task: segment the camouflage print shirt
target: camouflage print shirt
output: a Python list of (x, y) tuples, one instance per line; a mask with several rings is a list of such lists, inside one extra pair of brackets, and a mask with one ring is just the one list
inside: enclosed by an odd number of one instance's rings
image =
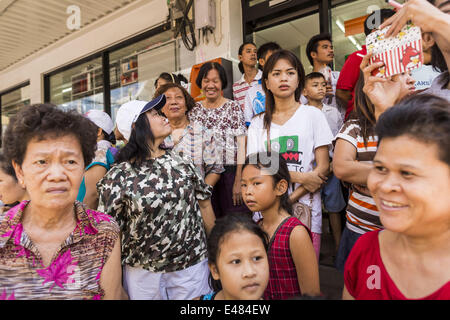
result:
[(122, 263), (134, 267), (140, 267), (153, 272), (171, 272), (185, 269), (206, 259), (206, 236), (198, 200), (205, 200), (211, 197), (212, 187), (206, 184), (192, 162), (185, 159), (170, 150), (166, 154), (155, 159), (146, 160), (142, 164), (133, 166), (128, 162), (119, 163), (112, 168), (97, 185), (99, 196), (99, 205), (98, 209), (114, 217), (119, 224), (122, 232)]

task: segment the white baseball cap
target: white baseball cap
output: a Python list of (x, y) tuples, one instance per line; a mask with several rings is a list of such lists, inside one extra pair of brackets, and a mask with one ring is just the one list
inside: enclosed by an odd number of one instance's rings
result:
[(161, 95), (149, 102), (145, 101), (136, 100), (130, 101), (122, 105), (118, 110), (116, 116), (116, 124), (119, 131), (127, 141), (130, 139), (132, 128), (132, 124), (135, 123), (140, 115), (152, 109), (159, 110), (163, 108), (166, 103), (166, 99), (165, 95)]
[(110, 116), (106, 113), (102, 111), (98, 110), (89, 110), (85, 115), (88, 119), (94, 123), (95, 125), (103, 130), (109, 135), (111, 134), (114, 128), (114, 125), (112, 120)]

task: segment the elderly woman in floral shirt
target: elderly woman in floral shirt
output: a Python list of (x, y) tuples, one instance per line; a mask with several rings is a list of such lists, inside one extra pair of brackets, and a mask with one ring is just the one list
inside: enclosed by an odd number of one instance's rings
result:
[(206, 184), (193, 163), (174, 152), (160, 147), (164, 140), (171, 132), (171, 127), (166, 118), (161, 115), (160, 110), (166, 103), (166, 99), (163, 95), (149, 102), (137, 101), (128, 102), (121, 107), (127, 109), (130, 116), (128, 125), (132, 128), (129, 142), (119, 153), (116, 159), (116, 164), (97, 185), (99, 194), (99, 210), (103, 210), (117, 219), (121, 228), (123, 239), (122, 244), (125, 287), (131, 299), (180, 300), (192, 299), (198, 296), (209, 292), (206, 244), (206, 234), (212, 229), (215, 219), (210, 200), (212, 187)]
[(0, 299), (119, 299), (124, 296), (121, 281), (120, 246), (119, 227), (112, 217), (86, 208), (75, 200), (83, 177), (85, 166), (91, 162), (94, 156), (96, 141), (96, 127), (88, 120), (75, 112), (65, 112), (52, 105), (34, 105), (22, 109), (11, 121), (6, 131), (4, 143), (5, 155), (13, 164), (19, 184), (26, 188), (30, 201), (26, 200), (6, 212), (0, 213)]

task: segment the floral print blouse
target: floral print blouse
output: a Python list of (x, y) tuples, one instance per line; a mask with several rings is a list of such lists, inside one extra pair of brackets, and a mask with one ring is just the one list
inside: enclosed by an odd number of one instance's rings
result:
[(116, 222), (108, 215), (85, 208), (79, 201), (74, 204), (77, 222), (75, 229), (61, 245), (49, 266), (44, 266), (39, 251), (25, 231), (21, 222), (23, 213), (30, 201), (24, 201), (8, 211), (0, 213), (0, 300), (8, 300), (21, 299), (25, 300), (38, 299), (90, 299), (99, 300), (105, 295), (100, 285), (100, 276), (105, 263), (109, 257), (116, 241), (119, 237), (119, 228)]
[(217, 108), (207, 108), (202, 105), (202, 102), (197, 102), (195, 107), (189, 112), (189, 118), (191, 122), (200, 124), (214, 137), (215, 145), (216, 160), (224, 165), (236, 165), (237, 161), (237, 142), (236, 137), (246, 135), (247, 131), (245, 124), (243, 111), (237, 102), (232, 100), (228, 100), (223, 105)]
[(122, 263), (132, 267), (139, 267), (152, 272), (162, 273), (183, 270), (202, 261), (207, 258), (206, 245), (206, 235), (198, 201), (209, 199), (212, 192), (212, 187), (206, 184), (194, 164), (171, 150), (167, 150), (165, 154), (157, 158), (144, 161), (139, 165), (133, 165), (128, 162), (122, 162), (115, 165), (98, 183), (99, 203), (98, 210), (103, 210), (115, 218), (120, 226), (122, 234)]

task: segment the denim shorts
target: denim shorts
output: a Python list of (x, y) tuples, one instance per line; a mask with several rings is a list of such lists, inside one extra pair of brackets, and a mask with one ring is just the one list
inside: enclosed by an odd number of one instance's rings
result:
[(335, 213), (342, 211), (346, 207), (346, 203), (343, 196), (340, 180), (336, 178), (334, 174), (331, 174), (328, 179), (324, 186), (322, 187), (321, 191), (321, 195), (324, 206), (327, 211)]

